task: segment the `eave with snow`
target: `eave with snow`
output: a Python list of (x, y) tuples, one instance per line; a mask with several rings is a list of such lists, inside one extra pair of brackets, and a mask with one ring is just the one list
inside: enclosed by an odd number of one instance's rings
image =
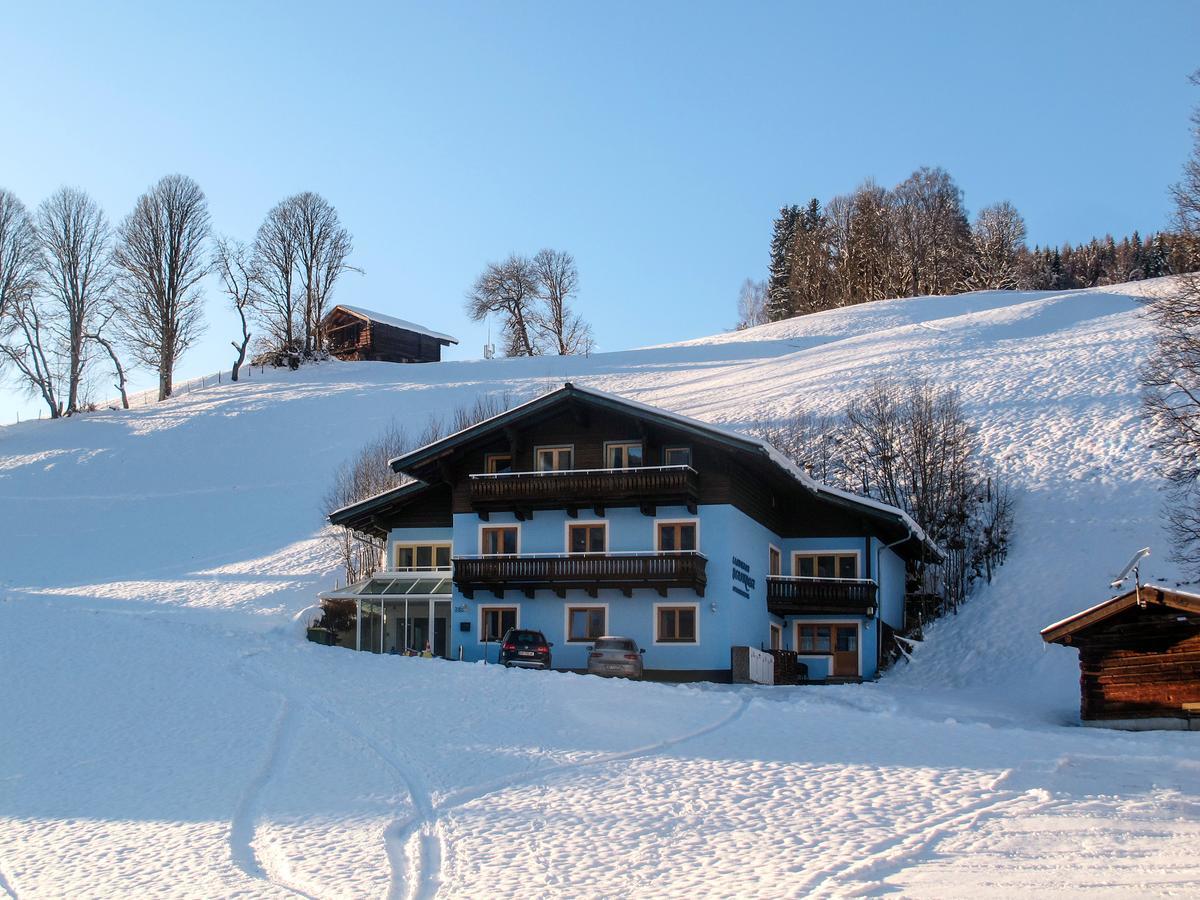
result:
[[(905, 560), (939, 560), (941, 552), (902, 510), (817, 483), (767, 442), (604, 392), (569, 384), (392, 461), (394, 470), (416, 480), (331, 514), (331, 523), (386, 539), (385, 568), (378, 576), (335, 596), (366, 598), (367, 639), (356, 642), (375, 651), (430, 646), (436, 655), (479, 660), (506, 627), (537, 628), (554, 644), (556, 668), (583, 669), (593, 632), (625, 634), (647, 649), (646, 667), (662, 677), (727, 679), (733, 646), (795, 650), (812, 680), (862, 679), (876, 675), (893, 632), (904, 627)], [(396, 572), (416, 580), (439, 571), (449, 575), (454, 593), (439, 606), (418, 600), (416, 615)]]
[(403, 363), (434, 362), (441, 361), (441, 347), (459, 343), (456, 338), (397, 317), (355, 306), (339, 304), (328, 313), (323, 321), (327, 348), (333, 356), (345, 360), (370, 360)]

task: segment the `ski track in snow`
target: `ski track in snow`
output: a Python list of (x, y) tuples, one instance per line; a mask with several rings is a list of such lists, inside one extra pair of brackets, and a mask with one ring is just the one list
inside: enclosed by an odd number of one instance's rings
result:
[[(891, 893), (961, 897), (963, 883), (984, 894), (1073, 893), (1082, 849), (1090, 884), (1114, 894), (1195, 893), (1200, 880), (1200, 775), (1193, 735), (1118, 735), (1075, 727), (1079, 670), (1072, 651), (1042, 646), (1037, 629), (1103, 598), (1110, 572), (1140, 546), (1154, 545), (1153, 577), (1170, 581), (1157, 480), (1138, 410), (1136, 364), (1151, 345), (1139, 306), (1163, 281), (1090, 290), (882, 301), (679, 344), (576, 358), (501, 359), (408, 367), (377, 363), (325, 364), (192, 393), (157, 406), (0, 428), (0, 500), (22, 511), (0, 546), (0, 672), (15, 707), (0, 738), (0, 896), (371, 895), (407, 900), (452, 894), (832, 896)], [(741, 429), (803, 410), (831, 413), (875, 379), (911, 373), (958, 387), (984, 450), (1012, 479), (1018, 520), (1009, 560), (960, 612), (928, 629), (907, 663), (877, 684), (846, 688), (709, 691), (376, 658), (303, 643), (304, 612), (335, 575), (317, 511), (331, 469), (394, 419), (415, 435), (426, 421), (486, 393), (519, 402), (570, 380)], [(69, 554), (54, 540), (69, 509), (74, 536)]]

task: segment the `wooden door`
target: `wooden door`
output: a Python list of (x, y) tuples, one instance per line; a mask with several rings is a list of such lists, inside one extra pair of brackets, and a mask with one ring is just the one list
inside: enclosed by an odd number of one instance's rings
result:
[(858, 625), (838, 625), (834, 627), (833, 642), (833, 667), (832, 674), (836, 677), (856, 677), (860, 675), (859, 668)]

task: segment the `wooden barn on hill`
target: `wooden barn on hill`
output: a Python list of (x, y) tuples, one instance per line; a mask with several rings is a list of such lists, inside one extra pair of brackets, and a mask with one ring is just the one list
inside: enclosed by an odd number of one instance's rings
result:
[(1084, 724), (1137, 730), (1152, 729), (1200, 730), (1200, 596), (1144, 585), (1041, 630), (1044, 641), (1078, 648), (1081, 677), (1081, 718)]
[(323, 322), (327, 348), (332, 355), (343, 360), (366, 360), (402, 363), (437, 362), (441, 360), (441, 347), (459, 343), (455, 338), (395, 317), (348, 305), (337, 305), (328, 313)]

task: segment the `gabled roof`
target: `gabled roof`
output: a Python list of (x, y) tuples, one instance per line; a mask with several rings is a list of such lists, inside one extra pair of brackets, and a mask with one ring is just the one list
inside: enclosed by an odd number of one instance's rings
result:
[(821, 499), (876, 519), (899, 525), (907, 531), (908, 541), (921, 545), (936, 559), (944, 558), (944, 553), (906, 513), (896, 507), (823, 484), (815, 480), (774, 447), (761, 439), (602, 391), (568, 383), (557, 389), (390, 461), (393, 470), (419, 477), (418, 472), (437, 460), (448, 456), (464, 445), (569, 400), (577, 400), (593, 406), (636, 416), (654, 424), (671, 428), (754, 456), (767, 466)]
[(337, 304), (328, 315), (332, 315), (335, 311), (340, 310), (361, 319), (382, 324), (409, 331), (426, 336), (446, 344), (458, 344), (458, 340), (452, 336), (431, 330), (415, 323), (392, 316), (360, 307), (343, 304)]
[(1154, 586), (1143, 585), (1046, 627), (1040, 633), (1045, 642), (1066, 644), (1077, 633), (1097, 625), (1141, 603), (1147, 608), (1172, 609), (1187, 613), (1200, 614), (1200, 596), (1193, 594), (1165, 589)]

